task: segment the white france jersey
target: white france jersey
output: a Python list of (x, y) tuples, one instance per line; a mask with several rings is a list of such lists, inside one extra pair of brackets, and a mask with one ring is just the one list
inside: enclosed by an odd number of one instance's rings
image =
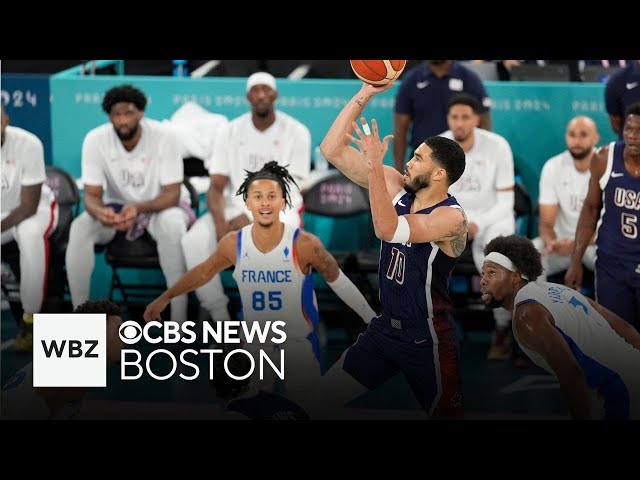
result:
[(37, 136), (21, 128), (8, 125), (5, 131), (5, 141), (1, 148), (1, 175), (2, 179), (1, 210), (3, 218), (20, 205), (21, 187), (36, 185), (42, 183), (40, 202), (51, 203), (54, 199), (53, 193), (44, 183), (46, 179), (43, 144)]
[[(605, 408), (607, 398), (617, 399), (621, 389), (628, 392), (628, 411), (630, 418), (640, 418), (640, 352), (616, 333), (607, 321), (592, 307), (587, 298), (578, 292), (563, 285), (546, 282), (530, 282), (517, 293), (515, 300), (515, 307), (530, 302), (538, 303), (544, 306), (554, 318), (555, 326), (564, 338), (585, 375), (588, 384), (605, 398)], [(514, 329), (514, 335), (523, 350), (534, 363), (553, 374), (552, 370), (541, 356), (520, 343)]]
[(142, 132), (139, 142), (130, 153), (125, 149), (114, 128), (110, 122), (95, 128), (86, 135), (82, 149), (82, 179), (85, 184), (105, 187), (104, 203), (123, 203), (149, 200), (158, 196), (162, 186), (183, 182), (183, 160), (181, 154), (181, 147), (174, 133), (169, 128), (154, 120), (144, 118), (139, 122)]
[[(501, 136), (483, 129), (474, 128), (474, 143), (471, 149), (466, 154), (466, 166), (463, 174), (454, 184), (449, 187), (448, 191), (458, 202), (466, 212), (483, 212), (496, 204), (497, 198), (496, 190), (514, 187), (514, 164), (512, 151), (507, 141)], [(440, 135), (446, 138), (453, 139), (453, 134), (450, 129)]]
[[(259, 171), (266, 162), (275, 161), (280, 165), (285, 166), (299, 185), (309, 178), (311, 159), (311, 135), (309, 129), (296, 119), (280, 111), (275, 111), (276, 121), (265, 131), (258, 130), (253, 123), (250, 112), (241, 115), (220, 128), (216, 137), (213, 155), (209, 163), (209, 173), (227, 176), (230, 180), (225, 193), (227, 201), (235, 204), (239, 213), (244, 212), (244, 203), (241, 197), (234, 195), (246, 177), (246, 171)], [(291, 204), (296, 211), (302, 204), (302, 197), (297, 187), (291, 185)]]
[(539, 203), (543, 205), (559, 205), (559, 211), (554, 230), (558, 238), (574, 238), (578, 220), (584, 200), (587, 194), (590, 177), (590, 171), (580, 172), (576, 169), (573, 158), (568, 150), (567, 150), (547, 160), (543, 167), (540, 179), (540, 188)]
[(318, 312), (312, 276), (303, 274), (299, 266), (295, 245), (300, 229), (284, 223), (284, 232), (280, 243), (268, 253), (262, 253), (255, 246), (252, 237), (253, 224), (246, 226), (238, 232), (236, 265), (232, 276), (237, 282), (241, 298), (243, 320), (249, 325), (254, 322), (281, 321), (286, 323), (284, 330), (287, 335), (287, 339), (296, 338), (300, 339), (305, 338), (314, 331), (318, 323)]

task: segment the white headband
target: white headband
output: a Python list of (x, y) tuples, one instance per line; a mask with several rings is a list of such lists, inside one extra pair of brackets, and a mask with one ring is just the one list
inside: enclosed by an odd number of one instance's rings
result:
[[(502, 254), (495, 251), (491, 251), (485, 258), (484, 261), (490, 261), (499, 265), (500, 265), (510, 271), (516, 272), (517, 270), (512, 261), (506, 256)], [(527, 276), (521, 273), (520, 272), (521, 277), (526, 280), (529, 280)]]
[(250, 76), (247, 80), (246, 91), (249, 92), (253, 86), (258, 85), (265, 85), (270, 87), (275, 91), (277, 91), (276, 80), (273, 76), (266, 72), (256, 72)]

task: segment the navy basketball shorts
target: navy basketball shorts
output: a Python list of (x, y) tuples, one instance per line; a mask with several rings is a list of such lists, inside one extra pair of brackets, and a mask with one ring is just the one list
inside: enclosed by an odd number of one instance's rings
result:
[(360, 383), (369, 389), (374, 389), (399, 372), (403, 374), (420, 405), (432, 416), (460, 416), (463, 412), (464, 402), (461, 383), (459, 342), (456, 327), (452, 317), (446, 314), (433, 318), (433, 329), (429, 328), (425, 336), (403, 327), (402, 322), (383, 316), (374, 318), (367, 329), (347, 351), (344, 358), (343, 369)]

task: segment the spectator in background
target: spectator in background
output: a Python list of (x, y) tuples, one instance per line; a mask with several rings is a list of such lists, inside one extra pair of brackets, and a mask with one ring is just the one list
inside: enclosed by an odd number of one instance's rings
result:
[[(298, 185), (303, 185), (309, 176), (311, 160), (311, 134), (307, 127), (291, 116), (276, 109), (275, 104), (278, 95), (275, 77), (265, 72), (257, 72), (248, 78), (246, 86), (246, 96), (252, 110), (241, 115), (219, 129), (212, 158), (209, 163), (210, 185), (207, 197), (208, 212), (199, 218), (182, 240), (182, 248), (188, 269), (192, 269), (207, 259), (216, 249), (218, 243), (228, 232), (238, 230), (252, 222), (253, 218), (243, 201), (236, 193), (245, 179), (246, 171), (256, 171), (272, 159), (282, 166), (286, 166)], [(219, 275), (215, 275), (211, 281), (197, 289), (196, 293), (202, 305), (216, 321), (229, 320), (228, 303)], [(296, 227), (301, 225), (302, 196), (297, 188), (291, 190), (291, 206), (280, 213), (281, 220)]]
[[(456, 141), (464, 150), (466, 157), (466, 168), (458, 181), (449, 187), (449, 193), (455, 197), (466, 212), (469, 224), (466, 249), (471, 249), (474, 263), (479, 275), (484, 259), (483, 249), (490, 240), (499, 235), (515, 234), (514, 200), (514, 186), (515, 180), (513, 155), (509, 144), (502, 136), (479, 127), (482, 109), (478, 100), (472, 94), (460, 93), (450, 98), (448, 105), (447, 121), (449, 128), (442, 136)], [(495, 309), (494, 314), (496, 326), (488, 356), (489, 360), (505, 360), (511, 357), (511, 346), (508, 340), (511, 315), (505, 309)]]
[(628, 106), (625, 115), (622, 141), (613, 142), (597, 150), (593, 156), (590, 169), (591, 173), (588, 191), (579, 218), (575, 236), (575, 244), (569, 268), (565, 276), (565, 285), (578, 290), (582, 284), (582, 258), (597, 229), (596, 290), (596, 301), (640, 330), (640, 209), (640, 101)]
[(607, 83), (605, 89), (605, 104), (612, 129), (618, 136), (621, 141), (623, 137), (623, 115), (627, 107), (633, 103), (640, 101), (640, 60), (629, 61), (627, 66), (619, 70), (612, 74)]
[(1, 160), (2, 164), (1, 225), (1, 242), (3, 246), (13, 240), (18, 244), (20, 268), (20, 297), (24, 313), (21, 319), (15, 318), (20, 326), (13, 347), (18, 351), (32, 351), (32, 336), (33, 314), (41, 311), (46, 291), (49, 260), (49, 236), (55, 228), (58, 220), (58, 207), (52, 192), (44, 183), (46, 179), (43, 144), (37, 136), (21, 128), (9, 126), (9, 118), (2, 103), (1, 112)]
[[(399, 172), (404, 173), (408, 146), (412, 154), (421, 145), (425, 138), (440, 134), (447, 129), (447, 108), (450, 97), (458, 92), (466, 92), (477, 98), (480, 105), (479, 126), (487, 130), (491, 130), (490, 108), (491, 102), (479, 76), (468, 68), (453, 60), (429, 60), (404, 74), (396, 98), (395, 106), (393, 151), (395, 167)], [(411, 137), (407, 137), (411, 125)]]
[[(546, 281), (547, 276), (566, 271), (569, 266), (578, 219), (582, 205), (587, 193), (590, 176), (589, 168), (599, 137), (595, 123), (591, 118), (584, 116), (576, 116), (568, 123), (565, 135), (567, 150), (551, 158), (544, 164), (540, 178), (539, 201), (540, 222), (539, 226), (540, 236), (534, 239), (533, 243), (542, 255), (543, 274), (540, 281)], [(592, 238), (583, 255), (582, 264), (593, 272), (595, 265), (595, 238)]]
[[(102, 108), (109, 117), (108, 122), (87, 132), (82, 148), (82, 177), (84, 184), (84, 212), (72, 222), (66, 256), (66, 265), (73, 308), (89, 300), (91, 275), (95, 264), (94, 245), (111, 242), (119, 230), (133, 235), (145, 228), (157, 243), (159, 261), (168, 286), (173, 285), (186, 270), (179, 242), (188, 229), (190, 208), (187, 189), (183, 190), (181, 203), (181, 185), (183, 181), (183, 163), (180, 150), (181, 146), (174, 134), (159, 122), (144, 117), (147, 99), (143, 92), (130, 85), (115, 86), (107, 91), (102, 102)], [(171, 307), (171, 321), (182, 322), (186, 320), (187, 308), (187, 296), (174, 298)]]

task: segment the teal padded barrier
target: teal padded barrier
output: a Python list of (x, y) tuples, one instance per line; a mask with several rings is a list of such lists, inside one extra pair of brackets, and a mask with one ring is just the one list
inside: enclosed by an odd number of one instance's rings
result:
[(50, 93), (49, 76), (45, 75), (23, 74), (2, 74), (1, 83), (1, 96), (2, 102), (10, 119), (10, 125), (22, 128), (36, 135), (43, 143), (46, 166), (52, 164), (52, 152), (50, 102)]

